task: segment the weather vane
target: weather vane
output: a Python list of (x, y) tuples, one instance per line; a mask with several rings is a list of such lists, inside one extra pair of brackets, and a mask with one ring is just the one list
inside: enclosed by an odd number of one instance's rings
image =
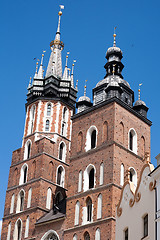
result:
[(114, 27), (114, 35), (113, 33), (114, 40), (113, 45), (115, 48), (116, 44), (116, 28), (118, 27)]
[(140, 85), (139, 83), (138, 95), (138, 100), (140, 100), (140, 90), (141, 92), (140, 87), (142, 86), (142, 82)]

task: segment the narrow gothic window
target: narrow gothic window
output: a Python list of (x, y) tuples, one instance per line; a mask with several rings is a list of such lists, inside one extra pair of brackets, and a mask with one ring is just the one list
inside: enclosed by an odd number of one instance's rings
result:
[(11, 200), (10, 213), (10, 214), (13, 213), (14, 209), (14, 206), (15, 194), (13, 194)]
[(62, 123), (61, 134), (64, 136), (66, 136), (66, 129), (67, 115), (67, 108), (65, 107), (64, 106), (62, 118)]
[(149, 214), (145, 215), (144, 219), (143, 217), (144, 231), (144, 236), (143, 237), (149, 236), (148, 235), (148, 215)]
[(24, 193), (25, 192), (21, 191), (20, 196), (20, 211), (23, 211), (24, 205)]
[(134, 129), (131, 129), (129, 132), (129, 149), (135, 153), (137, 153), (137, 135)]
[(35, 113), (35, 106), (32, 106), (31, 111), (31, 131), (30, 131), (32, 134), (34, 125)]
[(84, 235), (84, 240), (90, 240), (90, 236), (88, 232), (85, 232)]
[(25, 166), (24, 171), (24, 176), (23, 183), (26, 183), (27, 179), (27, 166)]
[(49, 131), (49, 127), (50, 123), (49, 120), (46, 120), (45, 131), (49, 132), (47, 131)]
[(89, 173), (89, 189), (94, 188), (94, 168), (92, 168)]
[(47, 107), (47, 116), (51, 116), (51, 104), (48, 104)]
[(122, 143), (123, 145), (124, 141), (124, 124), (121, 122), (120, 121), (119, 128), (119, 139), (120, 143)]
[(96, 146), (96, 130), (93, 130), (91, 134), (91, 149), (95, 148)]
[(77, 150), (78, 152), (82, 151), (82, 148), (83, 136), (82, 132), (79, 132), (78, 137), (77, 146)]
[(11, 232), (11, 221), (8, 226), (8, 227), (7, 240), (10, 240)]
[(44, 239), (46, 240), (58, 240), (58, 238), (54, 233), (50, 233), (47, 237), (47, 238)]
[(30, 158), (31, 145), (31, 143), (29, 143), (28, 146), (27, 155), (27, 159)]
[(78, 188), (78, 192), (81, 192), (82, 190), (82, 176), (83, 178), (82, 174), (82, 170), (80, 170), (79, 173), (79, 177)]
[(100, 185), (104, 184), (103, 183), (104, 175), (104, 166), (103, 161), (100, 165)]
[(78, 225), (79, 223), (79, 217), (80, 209), (80, 205), (79, 201), (76, 202), (75, 211), (75, 225)]
[(91, 222), (92, 220), (92, 202), (91, 198), (88, 197), (87, 202), (86, 200), (87, 208), (87, 221)]
[(74, 233), (73, 240), (77, 240), (77, 235), (75, 234)]
[(124, 232), (124, 239), (127, 240), (128, 240), (128, 227)]
[(121, 168), (120, 179), (120, 185), (123, 186), (124, 182), (124, 166), (125, 165), (121, 164)]
[(26, 220), (25, 232), (25, 236), (23, 237), (27, 238), (29, 233), (29, 215)]
[(103, 142), (104, 142), (108, 140), (108, 124), (106, 120), (103, 125)]
[(46, 208), (50, 209), (51, 205), (51, 200), (52, 192), (51, 188), (48, 188), (47, 193), (46, 206)]
[(99, 194), (98, 198), (97, 209), (97, 219), (103, 218), (102, 217), (102, 194)]
[(57, 177), (57, 184), (63, 187), (64, 185), (64, 170), (62, 166), (60, 166), (59, 168), (58, 166)]
[(100, 229), (98, 228), (96, 229), (95, 240), (100, 240)]
[(18, 220), (17, 225), (17, 236), (16, 240), (20, 240), (21, 238), (21, 231), (22, 227), (21, 222), (22, 221)]
[(137, 186), (137, 174), (135, 170), (133, 169), (135, 168), (130, 168), (129, 173), (129, 177), (130, 179), (129, 180), (134, 183), (135, 186)]
[(26, 164), (24, 164), (21, 169), (20, 181), (19, 182), (20, 185), (26, 183), (27, 181), (27, 176), (28, 168)]
[(32, 188), (30, 188), (28, 192), (28, 199), (27, 204), (27, 208), (30, 208), (31, 206), (31, 202), (32, 192)]
[(64, 154), (65, 156), (65, 146), (63, 142), (60, 144), (59, 151), (59, 159), (63, 161), (64, 161), (64, 156), (65, 158)]

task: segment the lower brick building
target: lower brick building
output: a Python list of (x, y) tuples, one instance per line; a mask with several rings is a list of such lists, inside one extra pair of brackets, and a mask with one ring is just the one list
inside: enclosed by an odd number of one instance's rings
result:
[[(107, 61), (105, 65), (106, 73), (104, 79), (99, 81), (93, 89), (93, 104), (86, 94), (86, 90), (76, 103), (77, 88), (74, 84), (73, 74), (74, 64), (73, 62), (71, 75), (67, 65), (68, 55), (66, 59), (66, 64), (63, 74), (62, 69), (61, 51), (64, 45), (60, 38), (60, 22), (62, 13), (60, 10), (59, 15), (58, 27), (54, 41), (50, 43), (51, 53), (45, 77), (43, 67), (43, 53), (40, 66), (37, 65), (35, 76), (28, 86), (26, 109), (26, 117), (22, 147), (13, 152), (6, 195), (2, 232), (2, 239), (12, 240), (29, 239), (43, 240), (82, 239), (110, 240), (115, 239), (115, 230), (116, 208), (124, 181), (128, 178), (136, 186), (140, 171), (144, 164), (144, 157), (146, 152), (150, 155), (150, 129), (151, 123), (147, 118), (148, 109), (145, 103), (140, 99), (134, 103), (134, 93), (128, 82), (123, 79), (122, 72), (124, 66), (121, 61), (122, 57), (122, 50), (116, 46), (115, 33), (113, 47), (108, 48), (106, 56)], [(77, 108), (75, 112), (75, 103)]]

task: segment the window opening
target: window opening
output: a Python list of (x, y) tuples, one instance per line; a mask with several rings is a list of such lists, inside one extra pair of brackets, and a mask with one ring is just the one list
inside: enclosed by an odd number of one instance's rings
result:
[(91, 149), (95, 148), (96, 146), (96, 130), (93, 130), (91, 136)]
[(24, 170), (24, 176), (23, 183), (26, 183), (27, 179), (27, 165)]
[(63, 170), (62, 167), (60, 167), (58, 168), (57, 179), (57, 184), (60, 185), (61, 185), (61, 181), (62, 173)]
[(17, 223), (18, 236), (17, 240), (20, 240), (21, 234), (21, 222), (20, 219)]
[(130, 150), (134, 151), (133, 150), (133, 135), (131, 131), (130, 130), (129, 137), (129, 146)]
[(47, 116), (50, 116), (51, 114), (51, 104), (48, 104), (47, 107)]
[(46, 120), (46, 122), (45, 131), (49, 131), (49, 120)]
[(90, 236), (88, 232), (85, 232), (84, 236), (84, 240), (90, 240)]
[(62, 160), (63, 160), (64, 156), (63, 157), (64, 153), (64, 145), (63, 141), (60, 145), (59, 152), (59, 159)]
[(125, 231), (125, 240), (128, 240), (128, 227)]
[(91, 222), (92, 218), (92, 201), (89, 197), (87, 201), (87, 221)]
[(30, 156), (31, 144), (30, 142), (28, 145), (27, 158), (27, 160)]
[(24, 203), (24, 193), (25, 192), (21, 191), (20, 196), (20, 211), (23, 211)]
[(143, 221), (144, 219), (144, 237), (148, 236), (148, 214), (144, 217)]
[(94, 188), (94, 168), (92, 168), (89, 173), (89, 189)]

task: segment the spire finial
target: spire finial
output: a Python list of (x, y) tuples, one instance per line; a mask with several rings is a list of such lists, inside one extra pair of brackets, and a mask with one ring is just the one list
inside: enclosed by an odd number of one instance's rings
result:
[(31, 83), (32, 77), (30, 77), (28, 88), (28, 90), (31, 86)]
[(59, 19), (58, 24), (57, 33), (60, 33), (60, 22), (62, 14), (62, 11), (60, 10), (64, 9), (64, 5), (59, 5), (60, 9), (59, 13), (58, 11)]
[(86, 84), (88, 80), (85, 80), (84, 92), (84, 96), (86, 96), (86, 86), (87, 88)]
[(44, 53), (47, 51), (43, 51), (42, 55), (41, 62), (37, 76), (38, 79), (43, 79), (43, 65)]
[(140, 100), (140, 87), (142, 84), (143, 83), (139, 84), (138, 95), (138, 100)]
[(116, 28), (118, 27), (114, 27), (114, 32), (113, 36), (114, 38), (113, 47), (116, 47)]
[(38, 74), (38, 67), (39, 61), (38, 63), (39, 59), (38, 59), (36, 63), (36, 69), (35, 73), (34, 78), (37, 78)]
[(74, 66), (76, 64), (73, 64), (77, 61), (75, 60), (73, 60), (72, 68), (71, 77), (71, 85), (74, 89), (74, 77), (73, 79)]

